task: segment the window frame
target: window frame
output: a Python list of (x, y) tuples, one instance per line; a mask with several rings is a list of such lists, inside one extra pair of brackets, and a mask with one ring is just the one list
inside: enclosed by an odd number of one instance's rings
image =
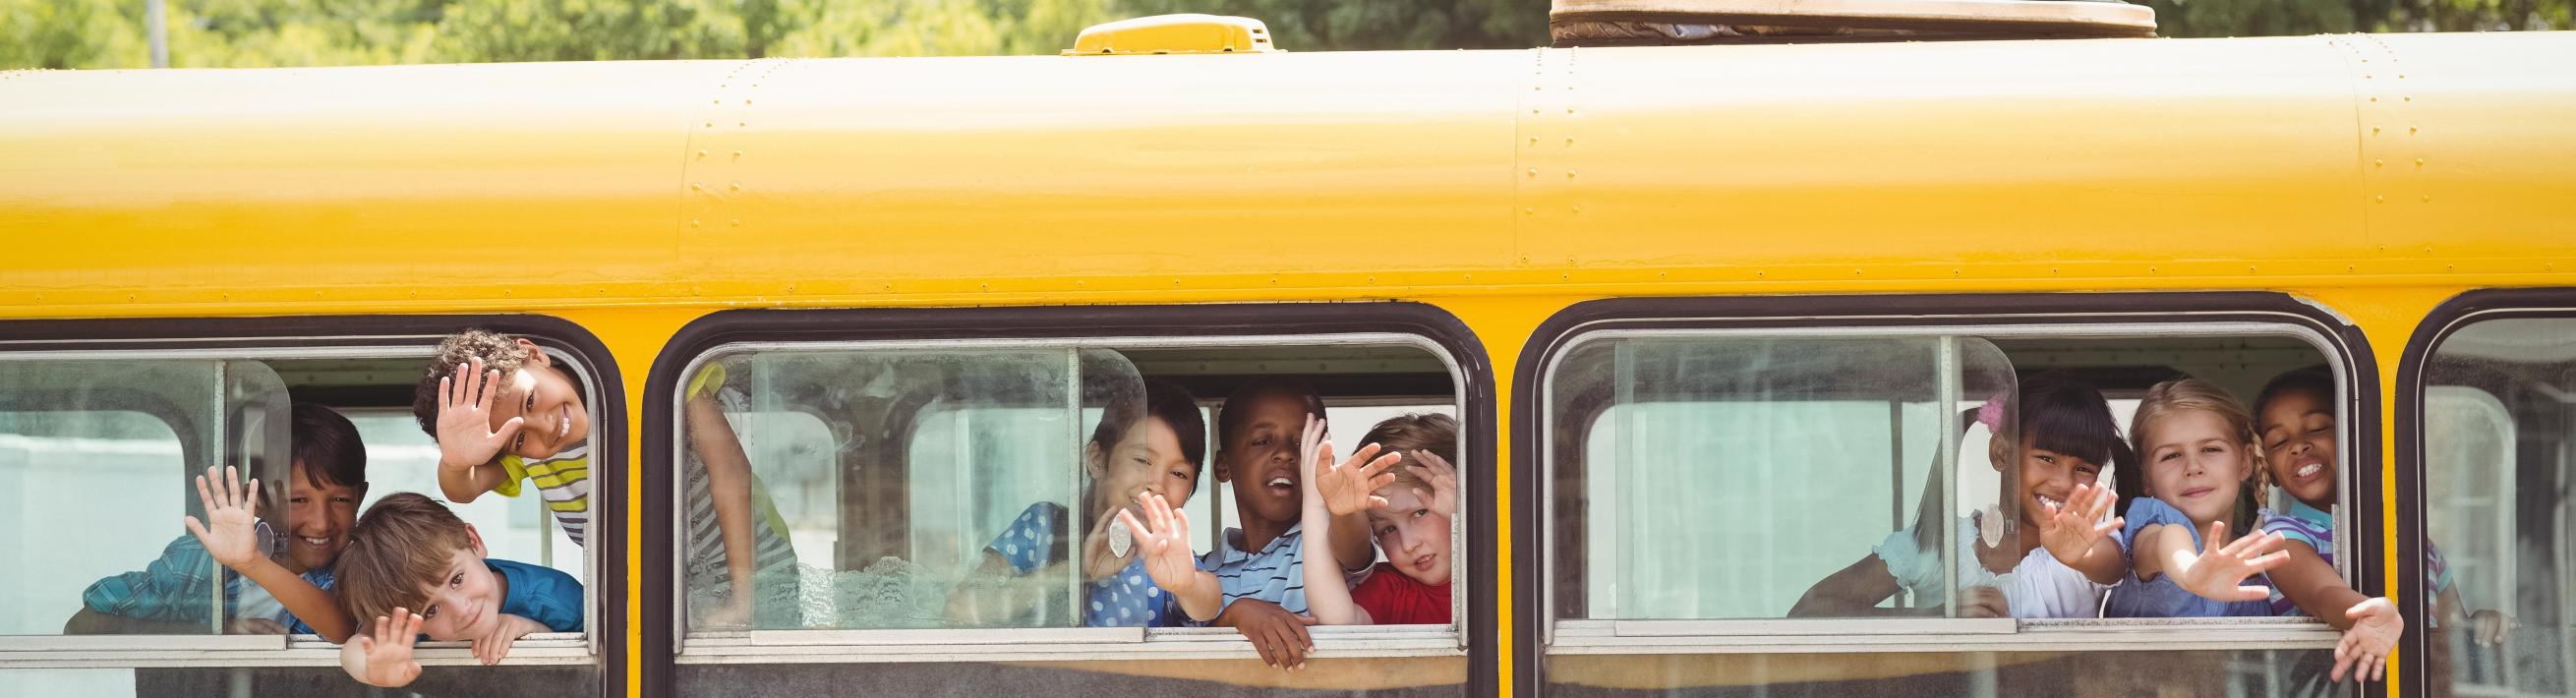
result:
[(645, 685), (652, 696), (671, 689), (681, 664), (934, 662), (947, 663), (1049, 660), (1106, 661), (1257, 658), (1249, 643), (1229, 628), (1052, 628), (1029, 640), (1013, 639), (1032, 631), (1007, 629), (746, 631), (688, 639), (676, 540), (680, 409), (679, 384), (720, 347), (771, 345), (788, 349), (929, 347), (1134, 349), (1176, 347), (1412, 346), (1434, 355), (1449, 371), (1452, 403), (1459, 414), (1461, 503), (1453, 533), (1453, 617), (1450, 626), (1316, 627), (1314, 657), (1465, 657), (1469, 690), (1490, 685), (1495, 668), (1494, 577), (1494, 544), (1489, 534), (1496, 457), (1490, 365), (1473, 333), (1454, 316), (1431, 305), (1407, 302), (794, 310), (743, 309), (714, 312), (684, 327), (658, 356), (647, 391), (646, 429), (660, 439), (645, 449), (646, 546), (657, 553), (645, 556)]
[[(2436, 354), (2451, 335), (2478, 322), (2512, 319), (2576, 319), (2576, 287), (2472, 289), (2449, 298), (2428, 312), (2411, 335), (2399, 362), (2394, 399), (2395, 419), (2396, 509), (2399, 610), (2410, 629), (2424, 628), (2434, 609), (2425, 578), (2424, 545), (2428, 535), (2428, 465), (2426, 433), (2429, 389), (2428, 374)], [(2439, 695), (2430, 682), (2425, 633), (2409, 632), (2400, 637), (2398, 658), (2392, 672), (2403, 676), (2402, 695)]]
[[(1516, 473), (1514, 508), (1527, 514), (1516, 525), (1515, 575), (1518, 588), (1539, 590), (1516, 599), (1515, 644), (1521, 655), (1512, 680), (1529, 695), (1544, 694), (1546, 658), (1558, 653), (1655, 654), (1819, 652), (1907, 652), (2230, 649), (2330, 649), (2335, 633), (2313, 621), (2108, 619), (2016, 620), (2014, 633), (1919, 635), (1897, 630), (1837, 635), (1842, 619), (1784, 619), (1769, 627), (1726, 628), (1723, 621), (1682, 621), (1644, 642), (1623, 642), (1577, 624), (1569, 636), (1557, 628), (1554, 474), (1556, 459), (1549, 387), (1557, 363), (1583, 334), (1630, 330), (1729, 331), (1756, 335), (1799, 332), (1869, 336), (1926, 332), (1985, 337), (2117, 337), (2147, 329), (2166, 334), (2185, 329), (2208, 335), (2243, 336), (2244, 330), (2299, 337), (2321, 353), (2338, 380), (2342, 469), (2344, 502), (2370, 501), (2379, 495), (2379, 479), (2360, 477), (2358, 464), (2377, 463), (2378, 399), (2368, 339), (2349, 320), (2327, 307), (2285, 294), (2254, 292), (2173, 292), (1653, 298), (1612, 298), (1573, 304), (1541, 324), (1525, 347), (1516, 372), (1513, 457), (1525, 466)], [(2343, 574), (2367, 593), (2377, 593), (2380, 519), (2376, 511), (2340, 506), (2338, 547), (2360, 549), (2340, 556)], [(1773, 635), (1711, 634), (1737, 629), (1765, 630)]]
[[(1702, 652), (1768, 652), (1787, 645), (1817, 651), (1943, 651), (1962, 648), (2033, 649), (2032, 641), (2013, 637), (2027, 632), (2041, 635), (2049, 648), (2128, 649), (2141, 644), (2207, 646), (2213, 633), (2228, 637), (2230, 649), (2315, 649), (2332, 647), (2335, 636), (2313, 620), (2260, 622), (2256, 619), (2211, 623), (2192, 618), (2180, 623), (2138, 622), (2151, 619), (2095, 619), (2090, 623), (2057, 623), (2010, 619), (1945, 619), (1803, 618), (1672, 620), (1572, 620), (1555, 618), (1556, 587), (1544, 589), (1549, 634), (1543, 636), (1553, 650), (1566, 653), (1621, 652), (1637, 645), (1628, 639), (1641, 637), (1666, 652), (1678, 643)], [(1813, 327), (1781, 328), (1605, 329), (1571, 334), (1551, 360), (1559, 362), (1583, 345), (1632, 339), (1884, 339), (1907, 338), (1962, 339), (2044, 338), (2095, 339), (2148, 336), (2297, 338), (2333, 359), (2333, 349), (2316, 332), (2293, 325), (2254, 323), (2204, 323), (2181, 326), (2153, 323), (2091, 323), (2077, 325), (1933, 324), (1875, 328)], [(1558, 527), (1556, 477), (1545, 478), (1541, 517), (1553, 528)], [(2347, 376), (2337, 370), (2337, 425), (2352, 424)], [(1942, 410), (1945, 447), (1955, 453), (1954, 410)], [(2354, 461), (2338, 448), (2337, 476), (2355, 477)], [(2084, 642), (2086, 635), (2117, 635), (2122, 647), (2103, 647)], [(1544, 367), (1542, 391), (1553, 393), (1560, 362)], [(1544, 460), (1534, 466), (1553, 473), (1557, 449), (1543, 442)], [(1554, 414), (1541, 414), (1541, 440), (1552, 438)], [(2350, 511), (2350, 488), (2339, 488), (2338, 511)], [(2347, 444), (2360, 436), (2345, 428), (2337, 437)], [(2347, 550), (2349, 536), (2337, 535), (2337, 553)], [(1545, 565), (1584, 564), (1557, 560), (1550, 550)], [(2190, 637), (2155, 637), (2187, 632)], [(2350, 582), (2350, 565), (2341, 570)]]
[[(623, 399), (613, 357), (590, 333), (573, 323), (542, 315), (492, 315), (488, 316), (306, 316), (289, 318), (1, 321), (0, 361), (43, 360), (48, 357), (90, 359), (271, 360), (427, 357), (437, 339), (464, 327), (484, 327), (529, 338), (578, 373), (595, 415), (592, 438), (595, 461), (612, 464), (623, 461)], [(0, 669), (338, 667), (341, 646), (311, 635), (27, 635), (0, 637)], [(605, 610), (622, 607), (623, 586), (600, 583), (623, 542), (621, 538), (585, 547), (585, 633), (534, 633), (513, 645), (511, 662), (523, 666), (564, 665), (596, 667), (600, 695), (623, 695), (622, 618)], [(425, 666), (479, 665), (465, 642), (423, 643), (418, 659)], [(617, 491), (624, 467), (594, 467), (596, 491)], [(614, 516), (624, 508), (612, 498), (593, 498), (593, 517)]]
[[(1021, 628), (773, 630), (688, 632), (685, 595), (673, 601), (679, 663), (751, 662), (785, 648), (839, 648), (853, 655), (893, 655), (936, 654), (946, 661), (1010, 661), (1040, 656), (1083, 659), (1160, 659), (1258, 656), (1232, 629), (1166, 628)], [(1463, 405), (1466, 393), (1464, 369), (1434, 341), (1417, 335), (1393, 333), (1324, 334), (1211, 337), (1129, 336), (1033, 338), (733, 342), (714, 345), (692, 358), (678, 375), (693, 376), (704, 366), (726, 357), (767, 353), (956, 350), (1058, 350), (1195, 349), (1360, 346), (1417, 348), (1437, 358), (1451, 374), (1453, 405)], [(1359, 626), (1317, 634), (1316, 657), (1368, 650), (1368, 656), (1432, 656), (1463, 652), (1466, 595), (1452, 594), (1452, 624), (1435, 634), (1425, 629), (1439, 626)], [(1452, 525), (1452, 580), (1469, 577), (1464, 527)], [(675, 544), (671, 551), (674, 587), (684, 586), (682, 564), (686, 553)], [(669, 407), (676, 421), (684, 417), (684, 400), (675, 390)], [(672, 438), (666, 455), (676, 462), (682, 457), (683, 439)], [(685, 511), (675, 469), (672, 510)], [(1199, 648), (1152, 648), (1155, 643), (1194, 642)], [(1424, 644), (1425, 634), (1441, 635), (1437, 644)], [(1458, 514), (1467, 515), (1473, 503), (1461, 501)], [(1352, 640), (1327, 643), (1324, 638), (1352, 635)], [(1459, 473), (1462, 494), (1471, 475)], [(1461, 460), (1473, 457), (1462, 449)], [(699, 651), (692, 652), (692, 634)]]

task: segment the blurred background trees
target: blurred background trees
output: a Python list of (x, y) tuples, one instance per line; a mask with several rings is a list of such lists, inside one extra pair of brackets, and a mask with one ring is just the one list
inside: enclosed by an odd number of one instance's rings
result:
[[(170, 61), (174, 67), (314, 66), (400, 63), (829, 56), (1045, 54), (1067, 47), (1080, 28), (1100, 21), (1171, 12), (1234, 14), (1263, 19), (1290, 50), (1528, 47), (1545, 44), (1547, 0), (167, 0)], [(2162, 35), (2177, 37), (2285, 35), (2356, 31), (2463, 31), (2576, 29), (2571, 0), (2144, 0), (2157, 10)], [(0, 67), (101, 68), (148, 66), (143, 0), (0, 0)]]

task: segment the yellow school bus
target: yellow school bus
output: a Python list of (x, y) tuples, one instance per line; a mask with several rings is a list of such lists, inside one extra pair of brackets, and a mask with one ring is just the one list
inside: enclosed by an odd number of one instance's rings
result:
[[(2024, 498), (1975, 409), (2045, 372), (2095, 387), (2123, 427), (2151, 385), (2190, 375), (2250, 402), (2274, 376), (2319, 365), (2331, 376), (2336, 493), (2320, 553), (2361, 593), (2394, 599), (2407, 626), (2375, 695), (2570, 695), (2576, 561), (2568, 488), (2576, 435), (2576, 33), (2179, 40), (2103, 39), (1394, 52), (1114, 51), (1099, 55), (0, 73), (0, 479), (14, 495), (0, 587), (0, 695), (362, 695), (320, 637), (235, 632), (258, 595), (181, 550), (182, 516), (202, 511), (187, 475), (223, 463), (284, 479), (287, 404), (324, 403), (351, 417), (367, 441), (372, 497), (435, 487), (437, 448), (406, 409), (437, 338), (473, 326), (530, 338), (577, 381), (594, 416), (588, 541), (570, 540), (531, 494), (455, 505), (499, 556), (554, 567), (585, 583), (584, 631), (530, 635), (492, 668), (458, 645), (421, 649), (424, 695), (794, 696), (848, 693), (1134, 695), (2307, 695), (2330, 691), (2336, 631), (2310, 618), (1973, 618), (1967, 547), (1909, 547), (1924, 578), (1847, 618), (1791, 616), (1812, 585), (1857, 560), (1896, 571), (1896, 543), (2020, 535)], [(1077, 582), (1032, 585), (1027, 614), (963, 622), (942, 603), (1027, 505), (1079, 499), (1093, 387), (1153, 379), (1185, 386), (1208, 414), (1210, 452), (1188, 504), (1200, 553), (1241, 521), (1216, 408), (1248, 382), (1286, 375), (1322, 395), (1341, 444), (1396, 414), (1445, 413), (1459, 422), (1448, 624), (1315, 628), (1303, 671), (1278, 671), (1229, 627), (1094, 627)], [(684, 388), (713, 365), (731, 373), (725, 413), (797, 552), (796, 621), (740, 623), (690, 613)], [(85, 622), (97, 584), (160, 562), (197, 572), (164, 625)], [(2497, 637), (2464, 620), (2473, 610), (2514, 619)]]

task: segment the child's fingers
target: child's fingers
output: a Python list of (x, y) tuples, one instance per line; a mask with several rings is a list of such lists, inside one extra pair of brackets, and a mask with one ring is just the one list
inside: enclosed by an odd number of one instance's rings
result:
[(228, 507), (240, 506), (241, 492), (239, 488), (240, 476), (237, 466), (226, 465), (224, 470), (223, 487), (216, 489), (222, 497), (218, 503)]
[(195, 516), (191, 515), (184, 518), (184, 525), (191, 534), (202, 541), (209, 540), (213, 537)]
[(2233, 601), (2259, 601), (2269, 599), (2270, 589), (2264, 586), (2252, 585), (2237, 586)]
[(2258, 556), (2247, 561), (2247, 567), (2254, 573), (2266, 572), (2287, 562), (2290, 557), (2288, 551), (2276, 551)]
[(481, 388), (475, 398), (475, 407), (479, 410), (489, 410), (495, 401), (498, 392), (501, 386), (501, 372), (495, 368), (485, 373)]
[(524, 427), (524, 417), (513, 417), (509, 420), (505, 421), (499, 429), (494, 432), (493, 442), (497, 444), (505, 444), (519, 431)]
[(1169, 503), (1158, 497), (1144, 496), (1145, 504), (1150, 520), (1155, 526), (1157, 531), (1168, 531), (1173, 525), (1174, 512)]
[(259, 498), (255, 495), (259, 490), (259, 480), (254, 478), (247, 483), (241, 495), (236, 501), (249, 515), (256, 516), (259, 509)]
[(1256, 653), (1265, 664), (1275, 668), (1281, 666), (1277, 653), (1279, 643), (1268, 627), (1246, 626), (1240, 629), (1246, 638), (1254, 647)]
[[(203, 505), (210, 515), (213, 510), (219, 508), (219, 504), (212, 494), (206, 476), (199, 476), (194, 480)], [(209, 467), (210, 472), (215, 469)]]
[(481, 378), (484, 374), (484, 366), (479, 357), (471, 357), (467, 363), (459, 366), (456, 377), (459, 387), (457, 406), (464, 407), (475, 405), (480, 391)]
[(2204, 538), (2204, 549), (2223, 549), (2231, 540), (2228, 536), (2227, 524), (2223, 521), (2212, 521)]
[(1376, 444), (1369, 444), (1356, 451), (1342, 463), (1342, 468), (1356, 473), (1363, 481), (1372, 480), (1402, 459), (1400, 454), (1388, 453), (1380, 454)]

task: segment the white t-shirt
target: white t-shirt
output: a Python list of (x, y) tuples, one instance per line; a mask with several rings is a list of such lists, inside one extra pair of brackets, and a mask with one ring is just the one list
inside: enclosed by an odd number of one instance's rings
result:
[[(1984, 586), (2000, 589), (2014, 618), (2099, 618), (2102, 597), (2111, 585), (2096, 583), (2077, 570), (2063, 564), (2043, 548), (2034, 548), (2009, 572), (1996, 574), (1977, 561), (1977, 521), (1974, 516), (1962, 516), (1954, 529), (1956, 543), (1957, 585), (1961, 588)], [(1942, 604), (1945, 585), (1940, 573), (1941, 550), (1924, 550), (1917, 544), (1913, 528), (1891, 533), (1874, 551), (1901, 585), (1915, 594), (1915, 607), (1936, 607)]]

